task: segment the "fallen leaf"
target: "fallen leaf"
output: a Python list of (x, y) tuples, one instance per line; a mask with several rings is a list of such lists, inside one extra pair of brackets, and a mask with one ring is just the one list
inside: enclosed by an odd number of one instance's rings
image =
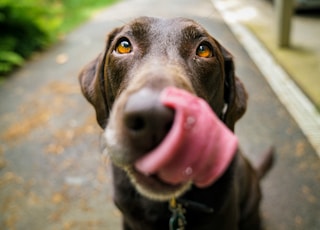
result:
[(0, 159), (0, 170), (4, 168), (6, 165), (7, 164), (5, 160), (4, 159)]
[(64, 53), (57, 55), (56, 58), (56, 63), (59, 64), (65, 64), (69, 59), (68, 55)]
[(52, 197), (52, 199), (51, 199), (53, 203), (57, 204), (63, 202), (65, 199), (64, 195), (60, 193), (55, 193)]
[(50, 154), (59, 155), (63, 153), (64, 151), (64, 147), (60, 145), (56, 144), (50, 144), (46, 147), (45, 152)]

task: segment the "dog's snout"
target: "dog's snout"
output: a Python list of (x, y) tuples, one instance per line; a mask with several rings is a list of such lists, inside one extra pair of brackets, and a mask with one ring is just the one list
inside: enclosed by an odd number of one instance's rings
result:
[(132, 148), (141, 153), (145, 153), (151, 150), (160, 144), (169, 131), (172, 125), (174, 118), (174, 111), (169, 108), (162, 105), (159, 99), (159, 93), (148, 89), (144, 89), (131, 95), (128, 99), (125, 106), (123, 119), (125, 132), (128, 141)]

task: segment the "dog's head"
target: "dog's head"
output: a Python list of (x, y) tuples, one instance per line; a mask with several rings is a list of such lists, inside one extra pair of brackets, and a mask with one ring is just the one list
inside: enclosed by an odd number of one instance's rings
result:
[(132, 166), (137, 159), (159, 145), (170, 129), (175, 112), (159, 103), (159, 95), (164, 88), (171, 86), (183, 89), (205, 100), (220, 119), (233, 131), (235, 123), (245, 112), (247, 96), (244, 88), (239, 79), (235, 76), (232, 55), (222, 46), (202, 27), (192, 20), (180, 18), (170, 19), (161, 19), (141, 17), (120, 28), (116, 28), (108, 35), (105, 50), (94, 60), (83, 69), (79, 78), (83, 94), (94, 107), (99, 125), (105, 130), (106, 148), (114, 164), (126, 170), (139, 191), (148, 196), (166, 200), (170, 196), (180, 194), (187, 189), (187, 185), (171, 185), (158, 180), (155, 176), (144, 176), (135, 171)]

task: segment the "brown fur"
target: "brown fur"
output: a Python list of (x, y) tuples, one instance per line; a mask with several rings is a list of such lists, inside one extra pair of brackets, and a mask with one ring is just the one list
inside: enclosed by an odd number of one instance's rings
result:
[[(170, 116), (170, 112), (165, 110), (158, 105), (156, 99), (161, 91), (168, 86), (174, 86), (188, 91), (206, 100), (216, 114), (233, 132), (235, 123), (245, 113), (247, 101), (247, 94), (242, 83), (235, 75), (232, 55), (199, 25), (191, 20), (179, 18), (173, 19), (159, 19), (143, 17), (135, 20), (128, 24), (109, 33), (104, 51), (93, 61), (84, 68), (79, 77), (83, 94), (95, 108), (98, 123), (105, 131), (106, 147), (113, 163), (113, 170), (115, 194), (114, 201), (123, 214), (123, 223), (124, 229), (141, 229), (146, 230), (167, 229), (170, 216), (167, 202), (162, 201), (161, 194), (180, 194), (184, 199), (204, 204), (215, 209), (214, 213), (202, 213), (191, 208), (186, 210), (187, 229), (254, 230), (260, 229), (259, 205), (261, 197), (259, 182), (261, 172), (265, 173), (271, 166), (271, 156), (268, 163), (261, 164), (265, 168), (259, 171), (259, 176), (251, 165), (239, 151), (224, 175), (216, 183), (202, 190), (196, 187), (180, 188), (162, 184), (154, 179), (139, 175), (129, 175), (136, 173), (132, 166), (135, 160), (158, 145), (165, 134), (161, 134), (160, 138), (153, 140), (148, 139), (150, 135), (140, 137), (133, 136), (127, 129), (124, 118), (127, 108), (128, 101), (142, 93), (148, 96), (140, 98), (147, 101), (136, 106), (144, 106), (143, 103), (152, 104), (154, 108)], [(132, 52), (127, 54), (120, 54), (116, 52), (116, 46), (122, 38), (128, 39), (132, 45)], [(195, 53), (201, 43), (211, 47), (213, 54), (211, 58), (200, 58)], [(149, 194), (140, 195), (139, 185), (147, 188)], [(158, 136), (157, 125), (153, 123), (155, 131)], [(149, 199), (154, 194), (157, 200)], [(226, 104), (227, 110), (223, 111)]]

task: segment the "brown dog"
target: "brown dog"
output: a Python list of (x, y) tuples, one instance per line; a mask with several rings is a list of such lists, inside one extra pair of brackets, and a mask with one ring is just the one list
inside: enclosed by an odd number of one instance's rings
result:
[(266, 159), (257, 170), (254, 170), (239, 151), (225, 172), (215, 183), (205, 188), (199, 188), (193, 185), (176, 185), (162, 182), (156, 175), (143, 175), (134, 170), (134, 161), (158, 146), (170, 130), (175, 112), (159, 103), (159, 95), (164, 88), (171, 86), (185, 90), (205, 100), (214, 112), (233, 132), (235, 123), (244, 113), (246, 109), (247, 95), (243, 85), (234, 73), (234, 64), (231, 54), (223, 47), (198, 24), (191, 20), (179, 18), (173, 19), (161, 19), (141, 17), (120, 28), (114, 29), (108, 36), (105, 50), (94, 60), (84, 68), (80, 74), (80, 82), (83, 94), (95, 108), (98, 123), (105, 131), (106, 150), (112, 161), (115, 193), (114, 201), (123, 214), (123, 228), (148, 230), (167, 229), (169, 220), (172, 215), (169, 209), (167, 200), (172, 196), (179, 197), (184, 210), (183, 216), (187, 223), (186, 229), (260, 230), (259, 203), (261, 198), (259, 180), (271, 166), (272, 158), (271, 152), (266, 155)]

